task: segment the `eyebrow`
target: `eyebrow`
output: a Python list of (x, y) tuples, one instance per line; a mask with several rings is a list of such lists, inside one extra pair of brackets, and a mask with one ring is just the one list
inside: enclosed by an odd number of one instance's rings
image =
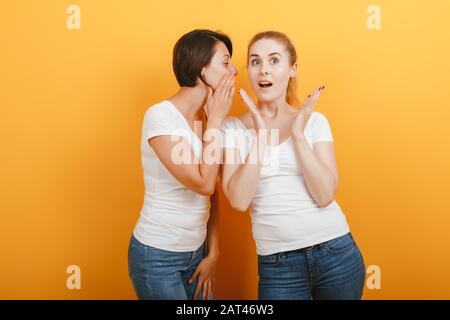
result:
[[(281, 54), (277, 52), (272, 52), (274, 53), (270, 53), (269, 56), (276, 55), (277, 54), (281, 56)], [(255, 54), (251, 54), (250, 57), (254, 56), (259, 57), (259, 55)]]

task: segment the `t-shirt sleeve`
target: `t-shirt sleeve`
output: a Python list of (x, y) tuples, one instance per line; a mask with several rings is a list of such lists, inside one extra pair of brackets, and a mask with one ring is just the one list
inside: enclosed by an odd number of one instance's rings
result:
[(333, 137), (331, 129), (328, 121), (326, 117), (322, 114), (318, 112), (315, 112), (316, 116), (312, 124), (311, 129), (311, 139), (313, 144), (317, 142), (324, 141), (334, 142), (333, 141)]
[(177, 123), (170, 111), (163, 105), (155, 105), (148, 109), (144, 116), (144, 133), (146, 140), (156, 136), (169, 135), (173, 135), (180, 136), (184, 135), (180, 131), (180, 127)]

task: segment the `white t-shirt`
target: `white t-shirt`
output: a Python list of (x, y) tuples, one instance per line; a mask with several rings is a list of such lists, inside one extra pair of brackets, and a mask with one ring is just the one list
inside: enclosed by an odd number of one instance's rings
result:
[(180, 111), (168, 99), (149, 107), (144, 116), (141, 140), (141, 158), (144, 175), (145, 191), (143, 207), (140, 212), (140, 217), (134, 229), (133, 234), (141, 243), (161, 249), (176, 252), (195, 251), (202, 245), (206, 237), (210, 205), (209, 196), (200, 195), (179, 182), (166, 168), (159, 159), (147, 140), (153, 137), (164, 135), (170, 135), (179, 141), (184, 138), (191, 146), (197, 162), (202, 158), (202, 141), (197, 137)]
[[(261, 177), (258, 183), (250, 208), (253, 235), (258, 255), (267, 255), (275, 253), (303, 248), (336, 238), (349, 232), (349, 227), (339, 205), (334, 201), (325, 208), (320, 208), (309, 193), (296, 156), (293, 141), (289, 138), (279, 144), (275, 143), (273, 147), (268, 146), (261, 171)], [(253, 135), (238, 118), (230, 117), (225, 121), (223, 128), (225, 135), (224, 144), (226, 148), (236, 148), (242, 162), (244, 162), (249, 152), (253, 142)], [(321, 141), (333, 141), (332, 133), (326, 117), (318, 112), (313, 112), (305, 128), (304, 134), (308, 144), (312, 147), (314, 143)]]

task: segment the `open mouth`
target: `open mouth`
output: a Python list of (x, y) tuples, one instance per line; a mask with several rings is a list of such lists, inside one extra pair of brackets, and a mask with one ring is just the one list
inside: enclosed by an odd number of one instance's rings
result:
[(262, 88), (268, 88), (272, 86), (273, 84), (271, 82), (265, 81), (260, 81), (259, 83), (258, 81), (258, 85)]

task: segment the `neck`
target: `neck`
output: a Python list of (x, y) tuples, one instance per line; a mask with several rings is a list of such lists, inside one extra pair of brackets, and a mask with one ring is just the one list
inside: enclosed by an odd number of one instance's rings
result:
[(275, 118), (285, 113), (289, 110), (289, 106), (287, 102), (286, 101), (284, 96), (283, 96), (274, 100), (268, 101), (261, 101), (261, 99), (258, 103), (258, 106), (260, 110), (262, 115), (269, 118)]
[(186, 119), (197, 119), (201, 118), (202, 113), (202, 109), (206, 101), (207, 95), (207, 90), (206, 86), (200, 85), (195, 86), (197, 87), (181, 87), (175, 95), (168, 99), (170, 101), (176, 106)]

